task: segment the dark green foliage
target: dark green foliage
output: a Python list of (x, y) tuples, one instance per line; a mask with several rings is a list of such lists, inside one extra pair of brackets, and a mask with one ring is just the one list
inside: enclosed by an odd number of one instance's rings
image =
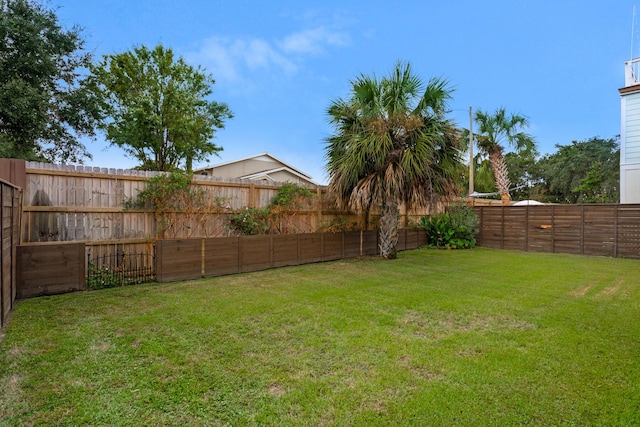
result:
[(390, 259), (395, 258), (398, 233), (399, 206), (404, 203), (408, 206), (426, 206), (438, 199), (457, 193), (456, 179), (459, 175), (459, 147), (455, 125), (446, 117), (452, 90), (445, 79), (431, 78), (426, 85), (413, 71), (409, 63), (398, 62), (392, 71), (381, 79), (363, 74), (351, 81), (350, 96), (333, 101), (327, 111), (334, 132), (327, 140), (326, 152), (330, 191), (335, 197), (339, 209), (346, 208), (358, 212), (367, 212), (374, 208), (380, 209), (379, 245), (381, 256)]
[(229, 218), (229, 227), (236, 232), (242, 235), (248, 235), (267, 234), (270, 228), (269, 223), (270, 210), (269, 207), (255, 208), (246, 207), (232, 213)]
[(273, 207), (279, 207), (283, 209), (296, 209), (300, 208), (303, 201), (313, 195), (309, 189), (298, 184), (286, 182), (280, 188), (275, 196), (271, 199), (270, 204)]
[(34, 1), (24, 0), (0, 0), (0, 157), (10, 157), (41, 161), (81, 163), (84, 158), (92, 158), (84, 146), (78, 140), (78, 136), (94, 136), (94, 130), (100, 118), (97, 99), (87, 88), (82, 72), (90, 65), (91, 55), (83, 51), (84, 43), (78, 27), (66, 30), (61, 27), (55, 14)]
[(88, 290), (94, 290), (120, 286), (122, 285), (119, 275), (116, 271), (110, 270), (107, 266), (99, 267), (93, 263), (89, 263), (87, 280), (86, 285)]
[(212, 142), (217, 129), (223, 128), (225, 120), (233, 117), (227, 105), (209, 100), (215, 80), (199, 67), (192, 67), (181, 58), (174, 60), (174, 52), (159, 45), (152, 49), (142, 46), (127, 52), (105, 56), (101, 62), (92, 68), (92, 89), (103, 100), (102, 107), (104, 114), (113, 119), (102, 124), (109, 142), (122, 148), (126, 153), (140, 162), (140, 166), (148, 170), (169, 171), (180, 168), (191, 171), (193, 161), (201, 160), (223, 149)]
[(618, 138), (604, 139), (595, 137), (584, 141), (574, 141), (569, 145), (563, 146), (557, 145), (558, 152), (545, 156), (539, 160), (534, 171), (534, 179), (537, 183), (534, 190), (541, 195), (540, 199), (545, 202), (558, 203), (615, 203), (619, 202), (620, 151)]
[(307, 188), (297, 184), (288, 182), (283, 184), (276, 194), (270, 201), (269, 205), (261, 208), (247, 207), (232, 212), (229, 218), (229, 229), (243, 235), (270, 234), (280, 234), (289, 232), (289, 223), (288, 219), (306, 204), (314, 194)]
[(449, 207), (445, 213), (421, 218), (420, 224), (425, 230), (431, 247), (451, 249), (465, 249), (474, 247), (476, 243), (476, 236), (478, 232), (479, 219), (470, 206), (462, 204), (454, 204)]
[[(143, 270), (139, 267), (133, 268), (127, 267), (125, 263), (118, 266), (114, 266), (107, 263), (99, 265), (93, 261), (89, 261), (88, 268), (86, 286), (87, 290), (95, 290), (123, 286), (147, 283), (151, 282), (155, 280), (155, 273), (150, 266)], [(124, 254), (119, 256), (124, 260)], [(108, 257), (101, 258), (111, 258), (115, 260), (115, 257)], [(140, 255), (132, 255), (135, 256), (142, 256)]]
[[(201, 189), (191, 185), (192, 181), (192, 174), (175, 170), (170, 173), (158, 175), (149, 179), (148, 184), (144, 190), (138, 193), (137, 199), (129, 204), (133, 207), (141, 207), (152, 208), (155, 212), (156, 220), (158, 227), (157, 233), (161, 236), (166, 238), (165, 231), (173, 231), (173, 237), (176, 237), (183, 227), (179, 224), (189, 223), (191, 219), (201, 218), (204, 211), (209, 208), (206, 202), (205, 192)], [(187, 230), (187, 237), (191, 235), (192, 230)]]
[(157, 212), (162, 213), (168, 210), (180, 210), (184, 209), (183, 204), (185, 200), (196, 198), (198, 192), (191, 188), (192, 174), (188, 174), (178, 171), (174, 171), (168, 174), (160, 174), (148, 180), (148, 184), (144, 190), (140, 191), (134, 205), (138, 207), (147, 207), (154, 208)]

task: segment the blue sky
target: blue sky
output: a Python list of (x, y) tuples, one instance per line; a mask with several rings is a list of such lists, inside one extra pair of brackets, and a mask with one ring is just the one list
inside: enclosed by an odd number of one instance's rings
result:
[[(216, 143), (224, 148), (219, 157), (197, 165), (213, 164), (267, 152), (311, 175), (316, 182), (327, 183), (324, 167), (324, 139), (332, 133), (325, 111), (333, 99), (349, 96), (350, 80), (361, 74), (386, 75), (398, 60), (411, 62), (414, 72), (427, 81), (432, 77), (446, 78), (454, 90), (450, 105), (452, 118), (462, 127), (469, 127), (468, 107), (492, 111), (499, 107), (527, 116), (531, 122), (530, 133), (536, 138), (541, 154), (554, 152), (556, 143), (562, 145), (596, 136), (610, 138), (620, 133), (620, 102), (617, 89), (624, 85), (624, 61), (640, 55), (639, 27), (632, 33), (634, 0), (594, 0), (589, 2), (568, 0), (476, 1), (468, 0), (426, 1), (281, 1), (259, 2), (240, 0), (49, 0), (64, 27), (83, 26), (87, 49), (97, 56), (121, 52), (143, 44), (152, 47), (161, 42), (193, 65), (200, 65), (216, 79), (213, 98), (229, 105), (235, 116), (217, 135)], [(137, 164), (103, 141), (86, 143), (94, 158), (88, 165), (124, 168)]]

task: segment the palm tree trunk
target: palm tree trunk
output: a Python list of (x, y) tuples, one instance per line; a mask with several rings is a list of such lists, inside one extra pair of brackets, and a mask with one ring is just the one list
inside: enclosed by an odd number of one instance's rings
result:
[(397, 258), (397, 246), (398, 238), (399, 214), (398, 201), (392, 198), (390, 198), (383, 201), (382, 214), (380, 222), (379, 237), (379, 245), (380, 255), (384, 258), (389, 259), (393, 259)]
[(502, 204), (507, 206), (511, 204), (511, 198), (509, 193), (510, 181), (508, 175), (508, 171), (505, 159), (501, 151), (496, 150), (489, 154), (489, 159), (494, 175), (497, 188), (501, 196)]

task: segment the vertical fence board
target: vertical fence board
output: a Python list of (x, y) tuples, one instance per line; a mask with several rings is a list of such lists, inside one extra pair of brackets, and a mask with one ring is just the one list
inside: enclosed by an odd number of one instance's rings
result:
[[(17, 295), (16, 284), (17, 275), (16, 248), (19, 243), (20, 233), (22, 193), (22, 189), (0, 179), (0, 327), (5, 326)], [(16, 177), (16, 172), (13, 166), (16, 162), (9, 162), (8, 167), (5, 161), (7, 168), (2, 172), (16, 182), (20, 181), (20, 176)], [(18, 173), (20, 162), (18, 162)]]

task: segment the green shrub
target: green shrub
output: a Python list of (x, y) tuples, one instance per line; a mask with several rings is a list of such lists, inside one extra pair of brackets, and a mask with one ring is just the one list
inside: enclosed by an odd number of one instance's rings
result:
[(478, 232), (479, 219), (473, 212), (472, 207), (462, 204), (454, 204), (449, 207), (445, 213), (421, 218), (420, 224), (425, 230), (429, 240), (429, 247), (452, 249), (464, 249), (474, 247), (476, 243), (476, 236)]
[(318, 232), (330, 232), (334, 233), (358, 230), (358, 224), (355, 222), (350, 222), (345, 218), (341, 217), (337, 217), (331, 220), (323, 222), (318, 228)]
[(229, 218), (229, 228), (234, 231), (242, 235), (249, 235), (266, 234), (269, 230), (269, 218), (270, 212), (268, 207), (262, 208), (254, 208), (247, 207), (234, 211)]
[(231, 212), (229, 219), (228, 226), (231, 231), (243, 235), (270, 234), (281, 234), (289, 231), (288, 223), (289, 219), (294, 216), (296, 211), (302, 208), (309, 203), (309, 199), (313, 197), (313, 193), (307, 188), (295, 183), (284, 183), (273, 198), (270, 200), (270, 204), (262, 208), (245, 207)]

